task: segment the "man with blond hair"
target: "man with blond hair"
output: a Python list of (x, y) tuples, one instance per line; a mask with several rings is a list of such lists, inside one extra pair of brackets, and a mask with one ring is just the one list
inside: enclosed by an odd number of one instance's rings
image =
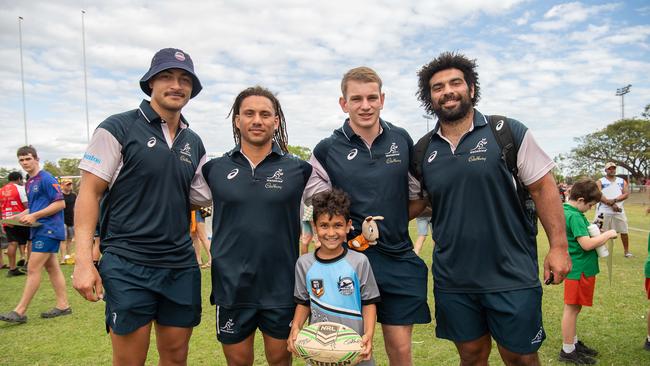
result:
[(409, 159), (414, 144), (406, 131), (380, 118), (385, 96), (381, 89), (382, 81), (375, 71), (367, 67), (358, 67), (347, 71), (341, 82), (342, 95), (339, 99), (339, 106), (348, 116), (342, 126), (316, 146), (310, 160), (314, 169), (305, 190), (305, 200), (309, 201), (314, 194), (335, 187), (347, 192), (351, 200), (351, 215), (354, 229), (349, 233), (348, 240), (361, 234), (362, 222), (369, 216), (384, 216), (383, 220), (377, 221), (379, 236), (377, 243), (362, 252), (368, 257), (380, 289), (382, 301), (377, 304), (377, 320), (381, 323), (386, 351), (391, 365), (412, 365), (411, 340), (413, 324), (423, 324), (431, 321), (427, 300), (427, 266), (415, 253), (408, 231), (410, 200), (418, 199), (419, 183), (409, 174)]

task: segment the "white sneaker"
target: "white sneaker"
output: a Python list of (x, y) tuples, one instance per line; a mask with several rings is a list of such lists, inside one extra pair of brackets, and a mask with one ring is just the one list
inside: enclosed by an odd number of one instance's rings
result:
[(627, 258), (633, 257), (633, 254), (630, 252), (626, 252), (624, 256)]

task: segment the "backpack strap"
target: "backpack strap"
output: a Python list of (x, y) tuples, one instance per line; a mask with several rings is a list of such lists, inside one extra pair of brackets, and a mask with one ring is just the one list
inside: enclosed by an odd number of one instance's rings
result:
[(409, 169), (411, 173), (420, 183), (421, 189), (420, 194), (420, 198), (423, 198), (423, 193), (425, 189), (423, 182), (423, 176), (422, 165), (424, 161), (424, 156), (428, 147), (430, 141), (434, 133), (434, 130), (432, 130), (420, 138), (413, 148), (413, 155), (410, 161), (409, 165)]
[(498, 115), (490, 115), (488, 118), (488, 123), (501, 150), (501, 158), (505, 161), (507, 168), (511, 173), (515, 181), (517, 196), (524, 214), (525, 212), (533, 225), (533, 231), (537, 233), (537, 217), (534, 203), (527, 188), (520, 179), (518, 174), (517, 159), (518, 148), (515, 144), (511, 129), (506, 117)]

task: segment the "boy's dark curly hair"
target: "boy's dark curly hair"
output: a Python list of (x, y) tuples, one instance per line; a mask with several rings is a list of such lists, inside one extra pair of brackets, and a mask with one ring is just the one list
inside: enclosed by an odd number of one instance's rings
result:
[(474, 88), (474, 96), (471, 104), (475, 106), (480, 98), (480, 85), (478, 79), (477, 67), (476, 60), (471, 60), (461, 53), (448, 52), (444, 52), (429, 63), (423, 66), (418, 72), (418, 90), (416, 94), (421, 104), (427, 112), (433, 115), (434, 113), (431, 102), (431, 95), (429, 83), (434, 74), (440, 71), (453, 68), (462, 71), (465, 80), (469, 88)]
[(322, 214), (327, 214), (330, 220), (334, 216), (340, 215), (344, 217), (346, 221), (350, 219), (350, 200), (348, 195), (344, 191), (335, 188), (335, 189), (324, 191), (314, 195), (312, 199), (313, 213), (313, 221), (315, 224), (317, 220)]

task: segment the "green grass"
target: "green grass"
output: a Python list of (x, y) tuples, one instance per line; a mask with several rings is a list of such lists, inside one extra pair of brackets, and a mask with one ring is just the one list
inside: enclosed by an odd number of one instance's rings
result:
[[(578, 333), (581, 339), (601, 352), (598, 365), (650, 365), (650, 353), (643, 349), (649, 303), (645, 296), (643, 267), (647, 253), (647, 239), (650, 217), (644, 215), (645, 207), (641, 204), (628, 204), (626, 208), (630, 226), (646, 230), (646, 232), (630, 230), (630, 245), (635, 257), (629, 259), (623, 258), (620, 238), (616, 242), (614, 253), (614, 272), (612, 284), (608, 282), (607, 271), (603, 260), (597, 282), (593, 308), (585, 307), (578, 318)], [(54, 294), (45, 273), (41, 287), (28, 310), (29, 322), (23, 325), (0, 324), (0, 365), (106, 365), (111, 363), (111, 345), (104, 329), (103, 317), (104, 303), (91, 303), (84, 300), (70, 287), (71, 266), (63, 266), (68, 282), (68, 292), (74, 312), (72, 316), (50, 319), (39, 319), (40, 312), (51, 308), (54, 303)], [(225, 361), (215, 335), (215, 308), (209, 304), (210, 279), (208, 270), (203, 270), (203, 322), (194, 330), (189, 357), (189, 365), (224, 365)], [(565, 365), (556, 360), (561, 345), (560, 322), (563, 306), (563, 286), (544, 286), (543, 312), (547, 338), (539, 352), (543, 365)], [(458, 365), (458, 357), (453, 343), (435, 338), (434, 323), (414, 326), (413, 350), (415, 365)], [(6, 270), (0, 273), (0, 312), (11, 311), (21, 296), (25, 277), (4, 278)], [(378, 325), (374, 343), (375, 357), (378, 365), (387, 365), (381, 332)], [(266, 365), (259, 331), (256, 340), (255, 365)], [(548, 249), (548, 242), (542, 230), (538, 239), (540, 264)], [(153, 335), (147, 364), (158, 364)], [(429, 238), (422, 251), (423, 257), (430, 266), (432, 246)], [(490, 360), (491, 364), (502, 364), (494, 345)], [(429, 303), (432, 310), (431, 281), (429, 277)], [(411, 234), (415, 235), (414, 223), (411, 223)], [(589, 219), (594, 213), (587, 213)]]

